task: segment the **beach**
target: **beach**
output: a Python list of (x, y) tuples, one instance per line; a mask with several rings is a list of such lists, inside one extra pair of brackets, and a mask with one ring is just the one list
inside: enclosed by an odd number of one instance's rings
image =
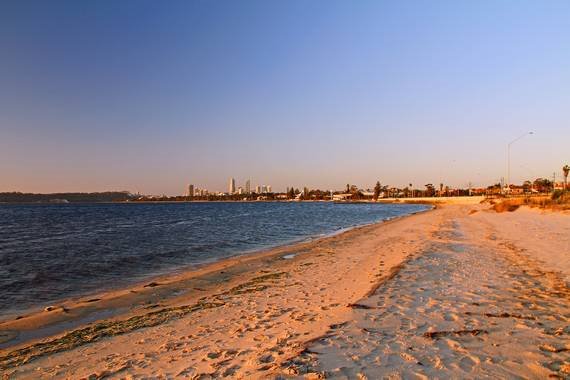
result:
[(514, 212), (498, 213), (471, 199), (440, 204), (430, 211), (358, 228), (330, 237), (222, 261), (191, 272), (167, 276), (132, 287), (83, 298), (72, 299), (45, 310), (0, 322), (0, 343), (16, 336), (22, 341), (0, 350), (0, 369), (6, 378), (361, 378), (393, 377), (398, 378), (475, 378), (484, 376), (537, 378), (570, 376), (570, 292), (568, 288), (570, 277), (570, 214), (522, 208)]

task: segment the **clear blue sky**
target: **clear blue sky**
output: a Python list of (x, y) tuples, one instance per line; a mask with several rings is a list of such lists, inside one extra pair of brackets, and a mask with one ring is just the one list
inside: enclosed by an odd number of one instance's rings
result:
[(512, 180), (517, 181), (560, 173), (562, 164), (570, 162), (570, 1), (558, 1), (172, 1), (1, 1), (0, 5), (0, 191), (31, 191), (36, 192), (126, 190), (157, 194), (180, 194), (188, 183), (223, 191), (232, 175), (241, 186), (250, 177), (253, 184), (272, 184), (277, 191), (289, 185), (337, 189), (350, 182), (367, 188), (377, 181), (393, 185), (439, 183), (454, 185), (486, 184), (497, 180), (506, 173), (506, 143), (530, 129), (536, 133), (512, 145)]

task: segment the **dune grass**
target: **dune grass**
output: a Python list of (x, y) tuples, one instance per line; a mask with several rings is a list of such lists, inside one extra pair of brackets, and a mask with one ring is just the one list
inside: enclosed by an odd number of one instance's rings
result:
[(527, 206), (541, 209), (559, 211), (563, 211), (570, 210), (570, 192), (555, 191), (552, 195), (538, 196), (531, 196), (533, 197), (526, 196), (495, 199), (489, 200), (492, 209), (499, 213), (504, 212), (512, 212), (523, 206)]

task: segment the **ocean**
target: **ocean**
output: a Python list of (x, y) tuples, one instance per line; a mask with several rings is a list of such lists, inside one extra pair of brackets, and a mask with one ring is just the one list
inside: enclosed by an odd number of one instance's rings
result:
[(0, 205), (0, 316), (23, 311), (32, 307), (41, 307), (63, 299), (126, 286), (151, 277), (194, 267), (226, 258), (329, 235), (350, 228), (425, 210), (429, 206), (409, 204), (358, 204), (261, 202), (257, 203), (214, 202), (208, 203), (167, 203), (66, 204)]

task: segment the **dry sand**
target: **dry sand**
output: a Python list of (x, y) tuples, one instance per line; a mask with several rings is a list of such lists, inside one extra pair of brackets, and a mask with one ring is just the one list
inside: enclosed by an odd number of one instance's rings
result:
[(354, 378), (483, 378), (541, 378), (570, 376), (570, 293), (565, 280), (570, 272), (567, 258), (557, 266), (560, 271), (554, 271), (542, 262), (553, 264), (557, 257), (569, 255), (570, 216), (559, 214), (539, 214), (534, 211), (523, 209), (515, 213), (501, 214), (482, 212), (469, 216), (452, 214), (432, 236), (429, 247), (406, 264), (393, 279), (383, 284), (372, 296), (361, 301), (361, 307), (353, 312), (348, 322), (314, 343), (294, 363), (305, 365), (310, 372), (322, 373), (329, 377)]
[(177, 378), (222, 378), (328, 377), (351, 378), (432, 378), (527, 377), (570, 376), (570, 292), (568, 288), (570, 215), (522, 209), (513, 213), (496, 214), (479, 205), (448, 205), (429, 212), (381, 224), (359, 228), (331, 238), (217, 264), (195, 273), (158, 281), (155, 285), (100, 295), (97, 301), (82, 300), (65, 302), (64, 307), (0, 323), (3, 334), (25, 334), (31, 327), (44, 326), (49, 329), (54, 322), (69, 323), (98, 311), (121, 310), (115, 317), (45, 339), (42, 343), (23, 342), (0, 352), (0, 368), (7, 377), (24, 378)]

